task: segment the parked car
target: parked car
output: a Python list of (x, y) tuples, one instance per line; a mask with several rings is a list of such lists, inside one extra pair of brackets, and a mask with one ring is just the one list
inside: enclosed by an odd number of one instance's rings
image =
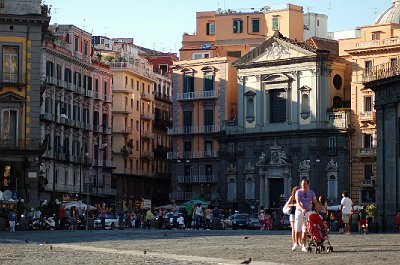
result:
[(249, 214), (241, 213), (237, 213), (232, 216), (232, 229), (235, 230), (239, 228), (244, 229), (248, 227), (249, 218)]
[(261, 227), (261, 225), (258, 218), (258, 214), (256, 213), (254, 213), (249, 216), (248, 226), (247, 224), (248, 229), (260, 229)]
[[(114, 214), (107, 214), (105, 221), (105, 225), (106, 229), (108, 228), (112, 230), (119, 227), (119, 222), (118, 217)], [(94, 223), (95, 229), (101, 229), (101, 220), (99, 215), (95, 220)]]

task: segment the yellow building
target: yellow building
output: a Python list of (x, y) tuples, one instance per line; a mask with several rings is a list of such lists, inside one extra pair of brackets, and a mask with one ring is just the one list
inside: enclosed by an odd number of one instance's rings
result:
[(0, 201), (7, 201), (12, 197), (16, 199), (23, 198), (34, 206), (38, 200), (38, 184), (41, 179), (41, 175), (39, 171), (39, 158), (42, 151), (39, 115), (40, 111), (40, 95), (41, 81), (40, 72), (42, 35), (48, 24), (50, 19), (45, 11), (41, 13), (40, 1), (33, 1), (29, 2), (18, 0), (6, 2), (0, 13), (0, 53), (1, 59), (0, 84), (0, 189), (4, 194)]
[(345, 80), (346, 86), (351, 86), (351, 95), (352, 125), (354, 129), (351, 139), (351, 173), (350, 177), (351, 189), (351, 196), (354, 202), (365, 203), (375, 202), (376, 194), (376, 177), (376, 147), (377, 143), (376, 134), (376, 124), (374, 104), (375, 99), (374, 92), (362, 83), (370, 80), (374, 72), (380, 71), (385, 72), (393, 65), (397, 65), (400, 47), (400, 0), (394, 0), (391, 7), (386, 10), (373, 24), (365, 26), (359, 28), (360, 32), (360, 37), (356, 38), (340, 40), (340, 56), (349, 62), (346, 72), (351, 79)]

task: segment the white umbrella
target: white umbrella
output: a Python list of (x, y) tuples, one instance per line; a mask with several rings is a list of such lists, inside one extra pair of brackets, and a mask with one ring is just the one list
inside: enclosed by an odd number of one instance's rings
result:
[(68, 209), (73, 208), (71, 207), (76, 207), (77, 209), (86, 210), (88, 206), (90, 210), (95, 210), (96, 208), (96, 207), (89, 205), (86, 204), (80, 201), (71, 201), (73, 202), (69, 202), (65, 204), (65, 208)]

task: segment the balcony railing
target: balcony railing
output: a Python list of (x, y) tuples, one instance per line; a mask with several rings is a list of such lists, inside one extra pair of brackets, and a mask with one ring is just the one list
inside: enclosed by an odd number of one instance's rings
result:
[(5, 151), (3, 150), (24, 151), (39, 151), (42, 145), (42, 140), (40, 139), (28, 139), (24, 140), (18, 139), (0, 139), (0, 150)]
[(51, 84), (55, 85), (56, 83), (56, 78), (55, 78), (52, 76), (46, 76), (46, 82), (47, 84)]
[(205, 99), (218, 98), (218, 91), (214, 90), (210, 90), (212, 91), (201, 91), (191, 92), (181, 93), (177, 93), (176, 98), (178, 100), (186, 100)]
[(141, 113), (141, 118), (145, 120), (150, 120), (154, 119), (154, 115), (150, 113)]
[(93, 95), (94, 99), (101, 100), (103, 100), (103, 95), (102, 94), (98, 92), (94, 92)]
[(188, 184), (195, 183), (216, 183), (217, 181), (217, 176), (213, 175), (193, 175), (189, 176), (178, 176), (178, 183), (184, 183)]
[(104, 95), (104, 101), (108, 102), (112, 102), (112, 96), (110, 95)]
[(155, 99), (161, 100), (169, 102), (172, 102), (172, 98), (168, 95), (164, 94), (160, 92), (156, 92), (155, 95)]
[(375, 112), (371, 111), (367, 111), (369, 112), (361, 112), (359, 116), (359, 120), (362, 121), (374, 121), (375, 119)]
[(375, 187), (375, 181), (371, 179), (372, 180), (362, 180), (361, 182), (361, 186), (365, 188), (368, 188)]
[(141, 94), (141, 98), (145, 100), (152, 101), (154, 98), (152, 93), (150, 93), (142, 92)]
[(92, 90), (85, 90), (85, 96), (88, 97), (93, 97), (93, 94)]
[(187, 152), (168, 152), (167, 155), (167, 159), (175, 160), (180, 159), (202, 159), (217, 158), (218, 156), (217, 152), (213, 151), (189, 151)]
[(361, 157), (375, 157), (376, 155), (376, 149), (375, 147), (371, 147), (369, 148), (360, 148), (358, 151), (358, 155)]
[(350, 111), (348, 110), (343, 110), (345, 111), (341, 111), (327, 112), (327, 127), (330, 128), (340, 128), (344, 129), (349, 128), (350, 122)]
[(154, 138), (154, 133), (148, 131), (143, 131), (145, 132), (142, 132), (141, 136), (143, 137), (141, 138), (152, 139)]
[(122, 105), (122, 107), (118, 106), (114, 106), (112, 112), (115, 113), (128, 114), (132, 113), (132, 109), (131, 108), (127, 106), (123, 107)]
[(112, 128), (102, 127), (102, 130), (103, 134), (111, 134), (112, 132)]
[(92, 131), (93, 129), (92, 125), (87, 123), (82, 123), (82, 129), (85, 130)]
[(225, 132), (225, 134), (234, 134), (241, 133), (242, 131), (242, 127), (238, 126), (238, 124), (237, 120), (227, 120), (222, 122), (221, 131)]
[(55, 115), (50, 113), (43, 113), (45, 114), (40, 114), (40, 119), (50, 121), (54, 121), (55, 119)]
[(151, 70), (144, 67), (140, 67), (137, 65), (126, 62), (114, 62), (110, 64), (110, 67), (116, 69), (125, 69), (130, 70), (135, 73), (154, 81), (158, 80), (157, 79), (157, 77)]
[(207, 125), (205, 126), (186, 126), (182, 127), (168, 128), (168, 134), (170, 135), (189, 134), (195, 134), (212, 133), (216, 133), (220, 131), (220, 129), (219, 125)]
[(140, 156), (143, 158), (149, 159), (153, 159), (154, 157), (154, 152), (150, 151), (143, 151), (142, 155)]
[(397, 62), (388, 62), (383, 64), (377, 65), (371, 68), (365, 69), (363, 73), (363, 82), (368, 82), (380, 79), (382, 79), (398, 75), (400, 74), (400, 67), (399, 62), (395, 61)]

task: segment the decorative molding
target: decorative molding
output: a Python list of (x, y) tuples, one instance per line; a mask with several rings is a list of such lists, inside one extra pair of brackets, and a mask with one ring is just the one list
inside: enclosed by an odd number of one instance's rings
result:
[(251, 174), (255, 172), (255, 166), (250, 163), (252, 162), (248, 162), (245, 166), (244, 173)]
[(309, 173), (310, 171), (310, 161), (308, 160), (304, 160), (300, 163), (299, 168), (299, 173)]
[(227, 168), (226, 173), (227, 174), (236, 174), (236, 166), (233, 165), (233, 163), (230, 163)]
[(338, 165), (336, 161), (335, 163), (333, 159), (331, 159), (327, 165), (325, 169), (325, 171), (333, 172), (337, 172), (338, 170)]
[(261, 75), (256, 75), (255, 77), (257, 82), (259, 82), (261, 79)]

